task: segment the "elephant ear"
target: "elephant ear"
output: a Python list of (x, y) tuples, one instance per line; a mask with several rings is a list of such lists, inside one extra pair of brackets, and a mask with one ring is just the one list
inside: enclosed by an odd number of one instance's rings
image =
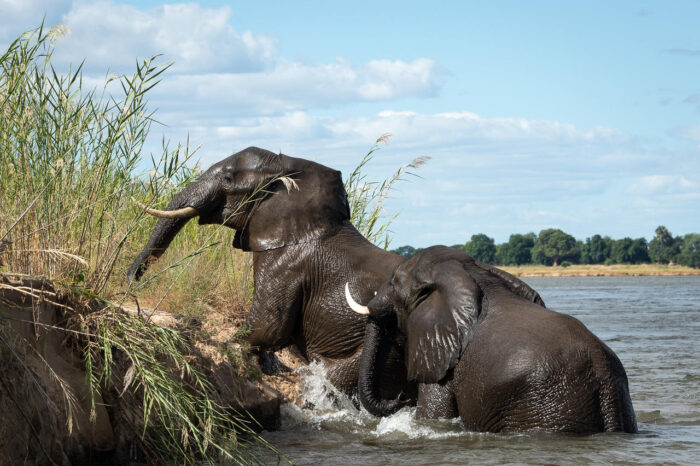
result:
[(419, 298), (420, 302), (411, 310), (406, 320), (406, 363), (409, 379), (424, 383), (436, 383), (443, 379), (449, 370), (454, 368), (477, 328), (481, 315), (481, 290), (459, 262), (454, 261), (447, 264), (441, 264), (432, 282), (424, 293), (430, 293), (424, 298)]
[(345, 221), (349, 222), (350, 214), (347, 198), (340, 172), (310, 161), (280, 155), (284, 161), (282, 174), (292, 179), (293, 183), (278, 181), (269, 188), (272, 193), (259, 202), (249, 215), (246, 227), (236, 231), (233, 246), (247, 251), (265, 251), (290, 245), (308, 242), (330, 235), (337, 231)]
[(545, 303), (537, 291), (532, 288), (526, 283), (506, 271), (499, 269), (490, 265), (481, 263), (477, 261), (473, 261), (475, 266), (485, 271), (499, 281), (514, 294), (543, 307), (546, 307)]

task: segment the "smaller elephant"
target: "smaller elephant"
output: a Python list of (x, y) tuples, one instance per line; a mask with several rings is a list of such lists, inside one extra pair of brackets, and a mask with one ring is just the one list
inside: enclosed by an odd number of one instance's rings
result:
[(637, 428), (625, 371), (617, 356), (577, 319), (547, 309), (537, 292), (515, 277), (499, 269), (480, 263), (461, 251), (443, 246), (434, 246), (424, 250), (397, 266), (390, 280), (384, 284), (365, 307), (356, 303), (346, 288), (346, 298), (352, 310), (367, 315), (367, 321), (358, 388), (362, 404), (372, 415), (389, 415), (405, 403), (398, 399), (383, 399), (378, 391), (386, 349), (396, 341), (404, 347), (404, 357), (409, 379), (419, 382), (418, 407), (420, 416), (433, 418), (460, 417), (468, 430), (502, 432), (539, 429), (562, 432), (585, 433), (608, 431), (635, 432)]

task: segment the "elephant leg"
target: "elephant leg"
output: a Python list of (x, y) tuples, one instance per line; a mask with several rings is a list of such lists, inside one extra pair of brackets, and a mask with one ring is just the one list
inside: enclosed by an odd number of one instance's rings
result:
[(421, 383), (418, 388), (418, 411), (419, 417), (432, 419), (443, 418), (453, 418), (458, 416), (457, 404), (453, 393), (448, 384), (441, 384), (437, 383), (431, 384), (427, 384)]
[[(407, 404), (414, 405), (417, 395), (417, 388), (415, 383), (406, 381), (406, 375), (405, 368), (402, 363), (400, 350), (394, 345), (389, 352), (386, 365), (383, 369), (382, 383), (380, 389), (382, 399), (393, 399), (401, 396), (403, 400), (408, 399)], [(315, 355), (311, 355), (310, 359), (318, 359), (324, 361), (328, 368), (326, 376), (334, 386), (357, 402), (358, 382), (362, 351), (361, 347), (349, 358), (331, 360)]]
[(357, 381), (359, 370), (359, 352), (348, 358), (339, 360), (325, 360), (329, 367), (326, 375), (329, 381), (337, 388), (352, 398), (357, 395)]

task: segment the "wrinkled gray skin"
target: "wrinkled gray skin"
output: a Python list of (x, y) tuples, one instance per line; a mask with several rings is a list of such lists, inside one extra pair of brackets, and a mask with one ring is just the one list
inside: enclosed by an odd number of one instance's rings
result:
[(538, 294), (522, 281), (498, 269), (477, 262), (461, 251), (441, 246), (435, 246), (420, 252), (396, 268), (391, 278), (368, 304), (369, 311), (359, 384), (360, 400), (367, 410), (376, 415), (388, 415), (401, 407), (400, 403), (382, 398), (376, 387), (383, 375), (381, 363), (376, 360), (377, 349), (392, 344), (385, 340), (395, 335), (405, 335), (405, 360), (409, 380), (420, 382), (418, 400), (419, 414), (431, 418), (460, 417), (468, 430), (495, 432), (541, 429), (577, 433), (609, 431), (635, 432), (637, 428), (625, 371), (616, 355), (575, 318), (547, 309)]
[[(325, 361), (329, 369), (329, 379), (337, 387), (350, 395), (356, 391), (361, 350), (365, 328), (365, 319), (352, 312), (346, 305), (343, 293), (344, 283), (349, 282), (354, 295), (368, 301), (375, 290), (389, 278), (394, 267), (403, 259), (371, 244), (351, 224), (348, 204), (340, 173), (316, 163), (251, 147), (218, 162), (172, 199), (165, 210), (193, 207), (197, 210), (200, 224), (223, 224), (236, 230), (233, 246), (253, 253), (254, 297), (247, 321), (252, 333), (247, 337), (251, 345), (266, 350), (276, 350), (295, 343), (307, 359)], [(159, 219), (146, 246), (130, 267), (128, 275), (138, 280), (147, 266), (161, 255), (188, 219)], [(382, 395), (394, 398), (405, 382), (405, 370), (400, 352), (392, 344), (387, 356), (388, 375)], [(273, 193), (256, 196), (257, 202), (240, 203), (262, 186)], [(272, 181), (281, 176), (291, 177), (299, 187), (287, 189), (281, 181)]]

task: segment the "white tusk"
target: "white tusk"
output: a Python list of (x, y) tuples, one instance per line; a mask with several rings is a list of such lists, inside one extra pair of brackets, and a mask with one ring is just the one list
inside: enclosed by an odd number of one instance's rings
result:
[(150, 208), (142, 204), (132, 197), (132, 201), (140, 207), (149, 214), (159, 218), (182, 219), (186, 218), (190, 218), (199, 215), (196, 209), (192, 207), (187, 207), (171, 211), (164, 211)]
[(369, 307), (361, 305), (354, 301), (353, 297), (351, 295), (349, 288), (349, 284), (350, 283), (346, 282), (345, 289), (345, 294), (346, 300), (350, 308), (355, 312), (362, 315), (370, 315)]

